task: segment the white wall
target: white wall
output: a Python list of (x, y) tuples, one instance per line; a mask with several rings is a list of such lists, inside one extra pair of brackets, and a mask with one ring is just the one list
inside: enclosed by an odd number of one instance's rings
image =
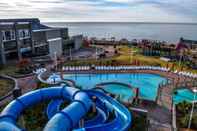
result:
[(55, 51), (58, 58), (59, 57), (62, 55), (62, 39), (60, 38), (54, 38), (56, 39), (51, 39), (47, 40), (49, 44), (49, 54), (52, 59), (53, 59), (55, 55)]
[(77, 50), (80, 48), (81, 48), (83, 41), (83, 35), (76, 35), (78, 36), (73, 36), (72, 38), (74, 41), (74, 49)]

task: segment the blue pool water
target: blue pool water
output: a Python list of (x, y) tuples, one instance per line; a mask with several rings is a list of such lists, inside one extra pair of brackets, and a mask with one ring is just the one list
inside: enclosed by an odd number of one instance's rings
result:
[[(77, 85), (82, 86), (83, 89), (90, 89), (95, 87), (95, 85), (104, 82), (120, 82), (132, 85), (134, 87), (138, 87), (140, 91), (139, 96), (143, 99), (154, 100), (156, 99), (157, 91), (158, 87), (161, 82), (166, 82), (167, 80), (167, 79), (158, 75), (152, 74), (141, 74), (138, 73), (134, 74), (127, 73), (123, 74), (68, 74), (64, 75), (65, 80), (66, 79), (70, 79), (75, 81)], [(110, 90), (112, 91), (113, 90), (113, 93), (119, 94), (120, 93), (125, 94), (126, 92), (127, 97), (128, 97), (132, 96), (131, 91), (127, 91), (113, 88), (112, 86)], [(124, 93), (121, 92), (125, 91), (124, 92)]]
[[(179, 89), (181, 90), (177, 90), (177, 94), (174, 94), (173, 97), (173, 101), (176, 105), (177, 104), (184, 101), (191, 102), (194, 100), (194, 94), (193, 92), (187, 89)], [(195, 100), (197, 100), (197, 96), (196, 99)]]
[(104, 85), (103, 88), (104, 90), (111, 93), (116, 95), (120, 95), (120, 99), (125, 102), (127, 102), (132, 98), (136, 95), (135, 94), (132, 89), (126, 86), (118, 84), (106, 84), (108, 85)]

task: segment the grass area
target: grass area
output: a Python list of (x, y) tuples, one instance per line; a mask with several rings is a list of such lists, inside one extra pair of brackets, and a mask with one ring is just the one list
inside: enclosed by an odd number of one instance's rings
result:
[(30, 69), (26, 71), (27, 70), (21, 70), (24, 68), (20, 68), (15, 65), (5, 65), (7, 66), (0, 67), (0, 74), (4, 74), (12, 76), (18, 76), (28, 74), (32, 72), (31, 69)]
[(16, 73), (18, 69), (16, 66), (12, 65), (6, 65), (8, 66), (1, 67), (0, 70), (0, 74), (16, 74)]
[[(161, 60), (160, 61), (160, 57), (146, 56), (143, 55), (139, 53), (140, 51), (140, 49), (133, 47), (135, 48), (128, 48), (127, 46), (123, 46), (119, 48), (121, 49), (119, 50), (123, 53), (120, 56), (123, 61), (128, 61), (129, 59), (128, 60), (128, 56), (130, 53), (128, 52), (135, 52), (132, 57), (130, 57), (132, 62), (132, 60), (138, 60), (143, 65), (159, 66), (161, 66), (166, 67), (168, 63), (169, 68), (170, 66), (171, 68), (174, 64), (174, 70), (181, 70), (182, 67), (179, 66), (178, 62), (168, 62)], [(181, 66), (183, 66), (183, 70), (188, 71), (195, 73), (197, 73), (197, 70), (193, 70), (184, 65), (184, 64), (183, 62)]]
[(12, 90), (13, 86), (14, 83), (12, 81), (4, 79), (0, 79), (0, 96), (4, 96), (5, 95), (11, 90)]
[[(69, 61), (64, 64), (65, 66), (70, 65), (76, 66), (79, 65), (93, 65), (91, 64), (98, 65), (111, 65), (115, 64), (116, 65), (131, 64), (135, 61), (139, 61), (140, 63), (140, 65), (160, 66), (167, 67), (168, 64), (168, 67), (172, 68), (174, 64), (174, 68), (171, 70), (178, 70), (180, 71), (182, 67), (179, 66), (178, 62), (168, 62), (161, 60), (160, 61), (160, 57), (146, 56), (140, 54), (140, 49), (135, 47), (128, 48), (130, 47), (126, 46), (120, 46), (116, 48), (119, 48), (119, 55), (115, 56), (111, 58), (107, 58), (95, 60), (96, 59), (85, 60)], [(184, 65), (184, 63), (182, 64), (183, 68), (183, 71), (187, 71), (195, 73), (197, 73), (197, 70), (193, 70)]]

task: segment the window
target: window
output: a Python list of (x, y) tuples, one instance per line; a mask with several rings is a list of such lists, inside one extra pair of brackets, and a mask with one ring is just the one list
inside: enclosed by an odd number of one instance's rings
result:
[(14, 30), (4, 30), (6, 31), (2, 31), (3, 37), (3, 41), (6, 41), (15, 40), (15, 34)]
[(31, 35), (29, 35), (29, 30), (27, 29), (20, 29), (19, 31), (18, 29), (19, 37), (20, 39), (27, 38)]
[(24, 37), (23, 30), (19, 29), (21, 30), (18, 30), (19, 38), (23, 38)]
[(26, 29), (25, 31), (24, 29), (25, 35), (27, 37), (31, 36), (29, 34), (29, 30)]
[(11, 40), (11, 31), (5, 31), (6, 40)]
[(4, 42), (6, 39), (5, 35), (5, 31), (2, 31), (3, 39)]
[(11, 30), (11, 40), (15, 40), (15, 31)]

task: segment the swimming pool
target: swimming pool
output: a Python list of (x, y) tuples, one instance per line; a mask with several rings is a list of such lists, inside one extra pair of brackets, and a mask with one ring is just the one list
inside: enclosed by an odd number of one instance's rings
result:
[[(173, 94), (173, 101), (176, 105), (177, 104), (184, 101), (191, 102), (193, 101), (194, 97), (194, 93), (188, 89), (180, 89), (176, 91), (176, 94)], [(194, 100), (197, 100), (197, 96), (196, 99)]]
[[(157, 95), (157, 91), (158, 87), (161, 82), (166, 82), (167, 80), (166, 78), (162, 77), (159, 75), (154, 74), (136, 73), (124, 73), (116, 74), (118, 73), (113, 73), (111, 74), (65, 74), (64, 77), (66, 79), (70, 79), (75, 81), (77, 85), (82, 87), (84, 89), (90, 89), (95, 87), (95, 85), (100, 83), (107, 82), (116, 82), (125, 83), (131, 85), (136, 88), (136, 87), (139, 88), (139, 97), (141, 97), (143, 99), (151, 100), (155, 100)], [(124, 91), (123, 95), (126, 91), (124, 90), (120, 90), (120, 88), (118, 88), (112, 87), (115, 85), (111, 85), (111, 87), (108, 87), (110, 90), (112, 92), (116, 94), (117, 94)], [(125, 97), (128, 97), (132, 95), (130, 91), (129, 92), (127, 91), (127, 96)]]
[(113, 83), (110, 84), (102, 85), (103, 89), (106, 91), (116, 95), (119, 95), (121, 101), (126, 102), (127, 102), (134, 97), (135, 97), (135, 92), (133, 92), (133, 89), (125, 85), (124, 85)]

